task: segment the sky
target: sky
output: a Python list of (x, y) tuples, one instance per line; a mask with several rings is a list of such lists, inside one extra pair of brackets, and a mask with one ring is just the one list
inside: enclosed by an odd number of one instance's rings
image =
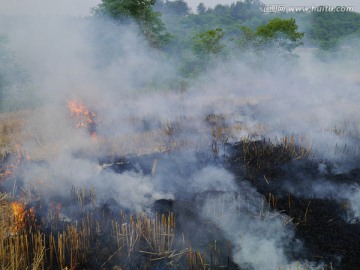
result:
[(41, 15), (64, 16), (64, 15), (77, 16), (85, 16), (90, 14), (90, 9), (95, 6), (101, 1), (97, 0), (0, 0), (0, 14), (11, 15), (25, 15), (23, 14)]
[[(101, 1), (97, 0), (0, 0), (0, 14), (12, 15), (14, 14), (21, 15), (26, 14), (41, 15), (64, 16), (62, 15), (79, 16), (85, 16), (90, 14), (90, 9), (95, 6)], [(263, 3), (268, 4), (285, 4), (289, 6), (298, 5), (302, 6), (309, 5), (324, 5), (335, 6), (339, 5), (344, 6), (354, 6), (356, 11), (360, 12), (360, 0), (262, 0)], [(187, 2), (194, 12), (198, 3), (203, 2), (208, 7), (213, 7), (217, 4), (230, 4), (237, 1), (235, 0), (187, 0)]]

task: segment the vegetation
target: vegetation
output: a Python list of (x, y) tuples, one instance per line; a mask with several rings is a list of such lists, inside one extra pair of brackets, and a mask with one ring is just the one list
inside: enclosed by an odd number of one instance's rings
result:
[(224, 37), (224, 33), (222, 29), (220, 28), (216, 28), (218, 29), (211, 30), (195, 35), (194, 40), (194, 50), (196, 55), (201, 56), (212, 54), (218, 54), (224, 47), (224, 45), (220, 43), (223, 37)]
[(283, 164), (292, 160), (304, 159), (308, 157), (311, 153), (311, 146), (305, 147), (303, 142), (302, 144), (296, 141), (294, 136), (281, 138), (278, 142), (274, 139), (273, 141), (264, 139), (259, 141), (250, 140), (245, 138), (239, 142), (239, 147), (235, 147), (239, 150), (230, 158), (231, 162), (242, 160), (247, 166), (252, 167), (258, 170), (270, 169)]
[[(99, 218), (94, 212), (87, 212), (76, 224), (63, 221), (59, 215), (61, 206), (57, 207), (53, 206), (49, 208), (49, 214), (53, 217), (49, 228), (38, 219), (40, 213), (35, 213), (35, 208), (26, 209), (24, 204), (17, 202), (19, 211), (15, 211), (11, 203), (13, 199), (5, 194), (0, 194), (0, 222), (1, 226), (0, 235), (0, 264), (3, 269), (77, 269), (81, 267), (89, 267), (93, 269), (95, 265), (101, 269), (107, 269), (121, 263), (123, 268), (135, 257), (147, 258), (145, 264), (163, 260), (169, 260), (186, 255), (189, 250), (177, 251), (173, 249), (175, 221), (172, 213), (165, 215), (156, 214), (153, 219), (142, 214), (128, 216), (121, 212), (117, 218)], [(133, 260), (143, 264), (138, 258)], [(103, 217), (106, 213), (102, 212)]]
[[(132, 214), (121, 211), (115, 212), (106, 204), (99, 208), (92, 206), (93, 191), (84, 189), (80, 190), (73, 188), (71, 197), (80, 208), (76, 215), (64, 217), (61, 203), (51, 205), (47, 207), (47, 213), (42, 213), (42, 206), (31, 203), (27, 205), (22, 201), (16, 200), (8, 194), (0, 193), (0, 264), (3, 269), (95, 269), (132, 269), (136, 268), (147, 269), (157, 269), (157, 267), (166, 267), (166, 269), (189, 269), (193, 270), (210, 269), (239, 269), (232, 261), (232, 248), (229, 242), (224, 243), (218, 234), (217, 239), (208, 243), (201, 251), (193, 249), (188, 241), (184, 241), (185, 233), (176, 229), (175, 217), (174, 213), (155, 213), (152, 217), (144, 213)], [(210, 212), (206, 214), (210, 219), (215, 218), (220, 220), (224, 218), (223, 208), (224, 198), (212, 200), (214, 204)], [(277, 217), (270, 212), (275, 205), (276, 199), (274, 195), (269, 194), (268, 207), (262, 209), (260, 216), (264, 222)], [(220, 228), (208, 221), (206, 227), (220, 234)], [(295, 269), (308, 269), (306, 263), (302, 264), (298, 262)], [(85, 202), (87, 210), (81, 209)], [(234, 216), (244, 214), (233, 212)], [(43, 215), (52, 217), (46, 220)]]
[[(305, 13), (301, 12), (288, 14), (286, 13), (277, 13), (271, 14), (261, 12), (261, 1), (255, 0), (237, 1), (229, 5), (222, 5), (220, 4), (213, 8), (206, 7), (204, 3), (199, 4), (196, 10), (192, 13), (188, 11), (184, 4), (179, 3), (184, 1), (164, 1), (160, 0), (154, 5), (154, 9), (162, 13), (167, 28), (173, 34), (174, 38), (172, 45), (181, 49), (179, 45), (184, 49), (190, 45), (193, 36), (211, 30), (222, 28), (224, 34), (225, 40), (231, 40), (232, 37), (244, 36), (249, 38), (249, 31), (255, 31), (258, 37), (275, 39), (279, 42), (279, 34), (284, 34), (285, 39), (292, 42), (282, 46), (288, 50), (292, 50), (296, 47), (302, 44), (301, 39), (305, 36), (306, 45), (317, 46), (321, 49), (327, 50), (334, 47), (338, 42), (348, 36), (359, 36), (360, 26), (359, 20), (360, 14), (353, 12), (317, 12)], [(179, 6), (183, 6), (182, 12), (171, 12), (172, 6), (176, 6), (177, 2)], [(297, 24), (301, 24), (301, 33), (297, 32)]]
[(150, 45), (156, 48), (161, 48), (165, 46), (165, 44), (169, 42), (171, 35), (165, 31), (165, 27), (163, 23), (160, 18), (161, 14), (153, 11), (151, 7), (155, 4), (155, 0), (142, 0), (138, 1), (128, 0), (103, 0), (94, 11), (95, 15), (109, 16), (114, 19), (120, 22), (127, 22), (131, 19), (135, 20), (138, 24), (141, 32), (145, 37), (148, 41)]
[(266, 25), (261, 25), (256, 28), (256, 30), (252, 30), (251, 28), (243, 26), (241, 27), (242, 33), (236, 40), (237, 44), (241, 49), (246, 50), (254, 50), (259, 53), (259, 52), (266, 51), (270, 49), (277, 51), (291, 52), (297, 47), (303, 44), (302, 41), (304, 34), (297, 31), (298, 27), (294, 18), (286, 19), (275, 18), (270, 20)]
[(310, 17), (311, 23), (308, 32), (312, 42), (319, 47), (324, 50), (334, 49), (344, 38), (354, 36), (360, 37), (360, 14), (353, 12), (313, 12)]
[(30, 79), (26, 71), (22, 69), (20, 64), (16, 62), (14, 54), (8, 47), (8, 39), (6, 35), (0, 35), (0, 111), (7, 110), (12, 107), (16, 107), (16, 104), (10, 104), (8, 103), (17, 102), (7, 98), (9, 93), (16, 91), (28, 85)]
[[(193, 79), (204, 71), (214, 67), (214, 58), (218, 61), (227, 61), (230, 57), (244, 59), (241, 54), (254, 51), (259, 55), (270, 49), (282, 54), (294, 54), (294, 49), (300, 46), (317, 46), (323, 50), (334, 49), (340, 42), (348, 37), (353, 38), (350, 46), (357, 47), (360, 34), (360, 14), (352, 12), (320, 12), (285, 14), (287, 13), (274, 14), (262, 13), (261, 8), (261, 1), (254, 0), (237, 1), (229, 5), (218, 5), (213, 8), (206, 7), (204, 3), (199, 4), (195, 11), (191, 11), (187, 3), (183, 0), (170, 1), (158, 0), (143, 0), (139, 1), (127, 0), (104, 0), (92, 10), (96, 17), (110, 18), (116, 22), (124, 24), (136, 22), (140, 32), (152, 47), (163, 51), (166, 58), (176, 58), (178, 65), (178, 71), (177, 78), (171, 83), (171, 87), (178, 89), (186, 89), (189, 79)], [(15, 61), (15, 55), (7, 47), (6, 36), (0, 35), (0, 96), (2, 103), (9, 89), (18, 88), (30, 81), (26, 74)], [(103, 41), (99, 53), (103, 54), (102, 61), (114, 59), (114, 56), (119, 56), (116, 47), (107, 48), (109, 36), (103, 36), (94, 38)], [(18, 96), (22, 96), (25, 94), (20, 92)]]
[(156, 1), (154, 8), (162, 14), (166, 14), (164, 15), (168, 17), (171, 16), (180, 17), (184, 17), (190, 14), (190, 9), (188, 5), (185, 1), (181, 0), (178, 0), (174, 1), (164, 1), (166, 2), (160, 1)]
[[(241, 185), (246, 182), (257, 192), (245, 194), (241, 206), (237, 188), (229, 201), (223, 195), (228, 191), (208, 190), (199, 192), (184, 201), (163, 200), (165, 210), (134, 213), (117, 205), (111, 205), (111, 201), (97, 203), (94, 187), (72, 188), (70, 196), (60, 196), (49, 202), (25, 186), (15, 173), (19, 170), (30, 170), (31, 166), (28, 155), (20, 149), (22, 141), (30, 142), (30, 148), (45, 152), (54, 159), (59, 158), (46, 147), (64, 148), (61, 140), (47, 139), (48, 134), (37, 135), (35, 129), (24, 131), (25, 119), (34, 111), (1, 112), (0, 120), (0, 267), (7, 270), (24, 269), (202, 269), (239, 269), (233, 258), (236, 247), (230, 245), (233, 235), (226, 235), (223, 231), (228, 220), (243, 215), (247, 219), (265, 223), (280, 217), (282, 226), (291, 228), (307, 249), (302, 255), (297, 253), (299, 243), (290, 243), (289, 255), (294, 261), (304, 258), (332, 266), (331, 261), (351, 270), (351, 257), (360, 258), (357, 237), (360, 233), (359, 219), (350, 224), (344, 217), (350, 216), (349, 203), (329, 198), (312, 198), (310, 194), (302, 194), (303, 183), (319, 180), (350, 179), (350, 183), (360, 184), (360, 173), (355, 171), (339, 176), (331, 171), (337, 166), (324, 160), (314, 160), (311, 143), (295, 135), (272, 139), (265, 137), (264, 127), (256, 123), (250, 128), (241, 120), (228, 121), (231, 116), (211, 113), (198, 125), (187, 124), (193, 120), (182, 115), (174, 122), (155, 121), (153, 126), (146, 123), (146, 119), (119, 119), (119, 123), (133, 127), (112, 137), (96, 133), (96, 127), (103, 119), (80, 103), (68, 102), (69, 107), (76, 107), (68, 116), (72, 132), (82, 129), (82, 139), (91, 134), (93, 140), (83, 144), (84, 150), (69, 151), (71, 155), (85, 156), (86, 164), (96, 165), (99, 170), (111, 170), (115, 174), (129, 169), (126, 158), (117, 161), (118, 155), (134, 154), (134, 168), (147, 177), (156, 177), (158, 169), (188, 178), (192, 166), (202, 169), (209, 165), (233, 172), (235, 180)], [(162, 87), (185, 91), (192, 79), (231, 59), (246, 61), (245, 55), (252, 55), (261, 66), (263, 55), (269, 52), (278, 56), (294, 56), (299, 46), (314, 46), (326, 51), (336, 50), (343, 39), (352, 38), (353, 46), (359, 46), (360, 15), (356, 13), (329, 13), (321, 12), (289, 14), (265, 14), (260, 11), (261, 3), (257, 0), (238, 1), (230, 5), (218, 5), (210, 9), (202, 2), (193, 13), (185, 1), (125, 0), (103, 0), (94, 10), (94, 16), (111, 20), (113, 27), (135, 24), (155, 55), (175, 60), (177, 71), (171, 84)], [(0, 35), (0, 112), (9, 107), (8, 93), (15, 93), (31, 80), (16, 61), (16, 52), (11, 52), (6, 36)], [(358, 129), (336, 128), (325, 131), (337, 138), (359, 142)], [(346, 145), (335, 145), (334, 155), (349, 154), (358, 164), (359, 152)], [(195, 164), (178, 165), (177, 155), (185, 149), (196, 155)], [(47, 168), (47, 157), (40, 154), (32, 161), (40, 168)], [(212, 203), (210, 211), (200, 211), (196, 204), (203, 205), (208, 198)], [(176, 221), (190, 219), (192, 228), (187, 231)], [(98, 161), (105, 152), (112, 156), (110, 162)], [(152, 164), (144, 169), (141, 158), (150, 159)], [(308, 269), (306, 263), (298, 263), (296, 269)], [(162, 158), (170, 164), (168, 169), (161, 167)], [(234, 206), (232, 213), (224, 211), (232, 202)], [(182, 132), (188, 127), (194, 139)], [(239, 110), (249, 111), (245, 105), (237, 105)], [(67, 211), (63, 211), (63, 203), (69, 203)], [(27, 95), (20, 91), (18, 95), (26, 99)], [(114, 47), (109, 54), (117, 51), (116, 45), (108, 45)], [(240, 137), (241, 131), (246, 131), (247, 136)], [(257, 194), (260, 200), (253, 200), (253, 194)], [(87, 152), (87, 143), (94, 146)], [(230, 137), (238, 141), (228, 143)], [(152, 158), (139, 157), (146, 154)], [(218, 201), (211, 194), (216, 194)], [(340, 257), (345, 260), (337, 262)]]
[[(24, 120), (29, 111), (24, 110), (19, 112), (13, 112), (1, 113), (0, 118), (0, 161), (2, 161), (11, 153), (17, 153), (17, 146), (22, 137), (22, 129), (24, 125), (25, 120)], [(6, 170), (6, 168), (0, 168), (0, 179)]]

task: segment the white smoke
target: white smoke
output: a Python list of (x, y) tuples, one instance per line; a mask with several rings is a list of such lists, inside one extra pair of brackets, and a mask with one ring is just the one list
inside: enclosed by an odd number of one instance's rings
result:
[[(185, 92), (163, 91), (162, 87), (177, 77), (175, 61), (148, 47), (146, 42), (139, 34), (135, 25), (119, 25), (109, 21), (99, 21), (92, 18), (15, 16), (1, 19), (0, 32), (7, 34), (18, 62), (26, 69), (32, 79), (33, 95), (38, 109), (28, 116), (23, 132), (22, 146), (32, 159), (22, 176), (27, 185), (42, 180), (46, 183), (40, 187), (40, 192), (49, 198), (55, 194), (67, 194), (73, 185), (94, 187), (99, 199), (113, 198), (123, 207), (139, 211), (145, 209), (157, 199), (177, 199), (214, 191), (224, 194), (226, 202), (221, 210), (215, 208), (215, 213), (221, 212), (221, 217), (208, 214), (214, 210), (213, 200), (208, 200), (202, 205), (201, 218), (210, 220), (219, 227), (234, 248), (233, 256), (236, 263), (256, 269), (273, 269), (293, 263), (288, 261), (286, 252), (287, 244), (293, 240), (293, 232), (285, 224), (288, 217), (275, 212), (262, 211), (262, 196), (244, 183), (236, 183), (233, 176), (221, 167), (197, 165), (196, 155), (203, 150), (211, 154), (212, 130), (204, 121), (209, 114), (224, 115), (224, 124), (241, 126), (227, 134), (235, 142), (244, 137), (258, 135), (274, 139), (293, 134), (306, 138), (318, 158), (335, 162), (344, 161), (338, 170), (347, 170), (346, 163), (350, 160), (356, 158), (359, 127), (359, 94), (358, 79), (348, 78), (346, 73), (337, 72), (337, 66), (344, 67), (344, 61), (334, 59), (325, 64), (316, 58), (315, 54), (306, 49), (298, 51), (299, 59), (288, 60), (265, 55), (261, 60), (248, 57), (218, 63), (216, 67), (197, 78)], [(173, 163), (160, 160), (153, 177), (139, 171), (116, 173), (99, 166), (99, 158), (108, 155), (120, 156), (135, 153), (144, 154), (168, 150), (172, 148), (186, 148), (179, 159)], [(98, 140), (94, 141), (86, 131), (72, 127), (66, 102), (73, 99), (81, 101), (100, 115), (100, 120), (97, 126)], [(355, 214), (360, 213), (356, 207), (359, 196), (356, 192), (349, 195)], [(174, 128), (173, 134), (167, 134), (162, 130), (167, 125)], [(317, 194), (332, 193), (333, 189), (326, 191), (313, 188)], [(233, 194), (239, 194), (240, 199), (233, 199)], [(346, 122), (353, 123), (350, 131)], [(333, 132), (338, 127), (340, 132)]]

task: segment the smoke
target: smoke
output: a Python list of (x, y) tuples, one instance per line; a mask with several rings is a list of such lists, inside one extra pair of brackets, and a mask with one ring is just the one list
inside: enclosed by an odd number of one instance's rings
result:
[[(213, 130), (206, 120), (210, 114), (218, 115), (225, 128), (223, 138), (235, 142), (245, 137), (252, 138), (265, 137), (274, 140), (293, 134), (311, 148), (317, 159), (336, 164), (333, 169), (336, 173), (353, 169), (351, 161), (358, 157), (359, 123), (358, 105), (359, 101), (359, 79), (348, 75), (356, 71), (350, 69), (343, 73), (344, 59), (319, 60), (311, 49), (299, 49), (297, 60), (263, 54), (262, 60), (249, 55), (226, 62), (218, 62), (215, 67), (194, 80), (185, 92), (165, 91), (161, 88), (177, 78), (176, 61), (148, 47), (146, 41), (140, 36), (136, 25), (119, 25), (112, 22), (90, 18), (14, 16), (1, 19), (0, 31), (8, 36), (17, 60), (32, 78), (32, 97), (27, 105), (39, 107), (26, 118), (21, 145), (32, 160), (24, 169), (21, 177), (27, 186), (37, 186), (37, 191), (49, 200), (54, 194), (66, 196), (73, 186), (94, 187), (99, 203), (113, 197), (121, 207), (137, 211), (147, 210), (157, 199), (182, 200), (213, 192), (222, 194), (199, 201), (200, 220), (209, 220), (218, 227), (234, 249), (232, 256), (237, 264), (252, 269), (273, 269), (290, 264), (288, 250), (291, 243), (300, 249), (302, 244), (295, 241), (289, 217), (274, 211), (270, 212), (263, 210), (263, 197), (243, 181), (237, 181), (232, 174), (217, 164), (207, 162), (213, 158)], [(160, 158), (149, 157), (147, 168), (154, 168), (153, 176), (139, 164), (129, 171), (118, 173), (99, 164), (99, 160), (108, 156), (118, 157), (133, 154), (142, 155), (166, 151), (175, 152)], [(99, 116), (96, 127), (97, 139), (92, 138), (87, 130), (74, 127), (67, 105), (68, 100), (78, 100)], [(339, 185), (342, 191), (340, 199), (349, 198), (355, 214), (359, 215), (358, 203), (359, 192), (350, 192), (347, 185)], [(307, 189), (319, 196), (326, 196), (335, 192), (334, 184), (326, 183), (326, 189), (314, 185)], [(325, 175), (328, 168), (319, 167)], [(110, 160), (111, 166), (116, 165), (116, 160)], [(37, 14), (27, 9), (29, 15)]]
[[(95, 108), (105, 116), (100, 125), (104, 126), (104, 132), (121, 132), (132, 128), (127, 124), (114, 123), (120, 118), (124, 122), (128, 117), (156, 119), (160, 122), (172, 122), (184, 116), (198, 122), (194, 126), (202, 125), (201, 121), (209, 113), (221, 114), (233, 116), (228, 121), (241, 119), (242, 124), (253, 127), (263, 126), (266, 131), (257, 132), (265, 137), (278, 138), (291, 134), (295, 134), (306, 139), (316, 153), (322, 158), (338, 161), (343, 160), (345, 156), (354, 157), (353, 148), (357, 141), (358, 125), (357, 108), (358, 94), (357, 79), (348, 78), (336, 68), (345, 64), (341, 61), (335, 60), (325, 64), (319, 60), (307, 49), (298, 52), (299, 60), (286, 60), (266, 55), (260, 60), (262, 67), (248, 65), (247, 58), (218, 64), (216, 68), (205, 74), (190, 86), (189, 92), (179, 94), (158, 92), (158, 88), (176, 78), (176, 63), (147, 47), (146, 43), (139, 35), (135, 25), (119, 26), (108, 22), (74, 18), (37, 18), (25, 17), (9, 24), (2, 31), (8, 34), (11, 47), (14, 51), (18, 60), (32, 78), (34, 91), (33, 95), (36, 102), (48, 105), (64, 107), (64, 102), (73, 99), (83, 100), (90, 108)], [(51, 116), (48, 113), (49, 122), (58, 112), (59, 108), (54, 109)], [(249, 104), (255, 104), (254, 108), (245, 107)], [(244, 120), (244, 107), (247, 112)]]
[(293, 236), (291, 230), (285, 226), (286, 217), (276, 213), (267, 212), (261, 197), (256, 191), (245, 183), (242, 183), (236, 194), (228, 193), (220, 195), (214, 195), (208, 198), (202, 210), (202, 214), (205, 220), (213, 222), (233, 245), (233, 253), (234, 261), (241, 267), (245, 267), (251, 269), (261, 269), (265, 267), (272, 269), (276, 269), (280, 264), (284, 266), (288, 264), (284, 249), (284, 243), (288, 243)]
[(90, 14), (90, 8), (95, 6), (100, 2), (96, 0), (85, 0), (63, 1), (56, 0), (51, 2), (47, 1), (39, 0), (29, 1), (25, 0), (20, 2), (16, 2), (9, 0), (0, 0), (1, 9), (0, 14), (11, 15), (21, 15), (44, 16), (81, 16), (85, 16)]

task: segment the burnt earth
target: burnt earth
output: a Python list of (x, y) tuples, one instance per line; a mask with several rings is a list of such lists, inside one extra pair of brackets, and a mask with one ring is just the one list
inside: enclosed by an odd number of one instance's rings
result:
[[(360, 180), (360, 169), (354, 169), (347, 173), (334, 174), (331, 167), (327, 167), (327, 173), (320, 173), (318, 163), (314, 160), (307, 157), (297, 160), (283, 158), (279, 163), (279, 158), (273, 157), (274, 162), (267, 167), (268, 161), (255, 159), (245, 161), (242, 145), (237, 144), (229, 147), (228, 154), (224, 158), (226, 167), (236, 175), (238, 181), (247, 181), (252, 185), (267, 199), (271, 193), (275, 198), (275, 203), (270, 203), (272, 208), (287, 214), (292, 218), (296, 237), (303, 242), (305, 248), (300, 254), (289, 251), (289, 256), (299, 260), (307, 259), (314, 262), (323, 262), (329, 266), (331, 262), (334, 269), (359, 269), (360, 261), (360, 220), (349, 220), (349, 211), (347, 202), (332, 197), (318, 198), (313, 194), (309, 193), (309, 184), (321, 180), (336, 184), (358, 184)], [(259, 163), (267, 166), (258, 166)]]
[[(342, 269), (346, 270), (359, 269), (360, 261), (360, 221), (355, 219), (350, 220), (348, 202), (332, 197), (317, 197), (309, 192), (309, 185), (318, 181), (326, 181), (330, 183), (351, 185), (360, 183), (360, 168), (356, 168), (346, 173), (335, 174), (330, 165), (324, 161), (320, 161), (327, 166), (325, 172), (319, 170), (319, 161), (307, 156), (295, 159), (292, 154), (285, 151), (281, 146), (273, 147), (268, 146), (266, 141), (252, 142), (246, 149), (241, 143), (225, 145), (225, 155), (221, 157), (208, 155), (204, 158), (200, 156), (197, 161), (179, 157), (179, 153), (168, 153), (139, 156), (113, 157), (105, 157), (99, 160), (99, 165), (106, 169), (112, 170), (117, 173), (131, 171), (151, 175), (155, 160), (167, 163), (168, 173), (179, 174), (186, 178), (189, 172), (206, 166), (210, 164), (223, 167), (233, 173), (239, 184), (245, 180), (264, 197), (270, 208), (285, 214), (291, 218), (295, 237), (303, 243), (303, 248), (299, 251), (296, 247), (296, 241), (289, 244), (287, 252), (289, 259), (322, 263), (328, 266), (332, 263), (333, 269)], [(216, 238), (218, 247), (223, 251), (219, 258), (213, 258), (213, 264), (226, 269), (240, 269), (232, 260), (229, 243), (218, 229), (212, 225), (206, 224), (199, 218), (199, 207), (214, 192), (210, 191), (203, 193), (193, 194), (192, 197), (180, 198), (173, 200), (157, 200), (150, 208), (150, 213), (166, 214), (174, 211), (176, 222), (175, 236), (179, 237), (175, 241), (174, 247), (179, 249), (184, 248), (184, 244), (197, 250), (209, 250), (209, 244)], [(83, 199), (85, 204), (81, 212), (74, 215), (70, 210), (72, 203), (61, 198), (53, 198), (55, 203), (61, 203), (63, 208), (69, 208), (69, 218), (80, 220), (86, 218), (87, 213), (91, 212), (93, 218), (100, 223), (103, 230), (94, 241), (94, 246), (88, 255), (89, 261), (77, 266), (83, 269), (101, 268), (102, 264), (115, 252), (113, 240), (109, 233), (111, 222), (120, 211), (130, 212), (121, 208), (114, 199), (110, 199), (94, 209), (91, 205), (91, 197)], [(70, 221), (59, 221), (56, 225), (56, 230), (48, 224), (42, 222), (46, 216), (49, 206), (41, 198), (27, 205), (27, 210), (34, 206), (36, 215), (30, 225), (40, 228), (44, 234), (56, 233), (65, 229)], [(170, 266), (161, 261), (150, 266), (144, 256), (139, 256), (128, 262), (124, 269), (135, 269), (140, 266), (145, 266), (149, 269), (166, 269)], [(174, 269), (188, 269), (187, 263), (182, 259), (177, 261)], [(114, 267), (122, 261), (113, 259), (104, 268)], [(6, 157), (1, 164), (0, 169), (4, 170), (11, 157)], [(253, 154), (260, 149), (267, 149), (260, 155)], [(107, 250), (103, 248), (102, 243), (109, 243)], [(6, 185), (2, 185), (2, 190), (7, 191)]]

